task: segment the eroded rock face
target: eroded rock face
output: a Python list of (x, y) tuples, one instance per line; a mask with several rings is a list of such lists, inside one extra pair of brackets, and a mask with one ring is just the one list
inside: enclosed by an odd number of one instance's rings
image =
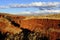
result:
[[(60, 35), (59, 32), (60, 34), (60, 27), (59, 29), (60, 20), (48, 19), (29, 19), (27, 20), (22, 20), (21, 23), (21, 27), (26, 28), (24, 29), (28, 29), (32, 31), (41, 32), (41, 33), (46, 35), (46, 36), (50, 35), (49, 38), (50, 36), (50, 40), (56, 40), (58, 33)], [(60, 36), (59, 36), (59, 37), (60, 37)]]
[[(60, 39), (60, 20), (56, 20), (56, 19), (37, 19), (37, 18), (34, 19), (33, 17), (32, 19), (23, 20), (27, 18), (22, 16), (0, 15), (0, 31), (5, 33), (9, 32), (10, 34), (16, 34), (17, 33), (17, 35), (21, 33), (23, 33), (21, 35), (23, 35), (23, 36), (18, 36), (18, 37), (16, 36), (16, 37), (14, 37), (15, 38), (17, 37), (17, 39), (21, 38), (21, 40), (24, 40), (25, 38), (28, 38), (26, 40), (44, 40), (45, 39), (45, 40), (59, 40)], [(38, 32), (38, 34), (34, 34)], [(43, 35), (45, 36), (43, 37)], [(42, 34), (44, 34), (42, 35)], [(35, 36), (33, 37), (33, 36)], [(25, 34), (26, 34), (26, 35)], [(39, 34), (39, 35), (38, 35)], [(42, 36), (41, 35), (42, 35)], [(59, 36), (58, 36), (59, 35)], [(13, 38), (13, 37), (12, 37)], [(21, 37), (22, 37), (22, 38)]]
[(15, 26), (19, 26), (17, 22), (16, 24), (15, 20), (14, 22), (12, 18), (6, 18), (6, 16), (4, 15), (2, 16), (1, 14), (0, 23), (0, 31), (4, 32), (4, 33), (8, 32), (14, 34), (18, 33), (22, 31), (20, 28), (19, 28)]
[(59, 27), (60, 21), (60, 20), (47, 19), (31, 19), (27, 20), (21, 20), (21, 27), (26, 28), (31, 30), (35, 30), (37, 27), (37, 31), (39, 27), (41, 29), (43, 30), (45, 29), (46, 30), (50, 29), (48, 28), (60, 29)]

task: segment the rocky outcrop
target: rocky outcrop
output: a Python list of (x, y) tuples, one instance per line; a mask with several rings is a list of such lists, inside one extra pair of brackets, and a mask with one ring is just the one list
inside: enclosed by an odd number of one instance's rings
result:
[[(40, 35), (41, 37), (39, 37), (40, 39), (39, 40), (41, 39), (41, 40), (44, 40), (42, 36), (44, 35), (44, 38), (46, 37), (46, 40), (57, 40), (60, 39), (60, 18), (57, 18), (57, 17), (56, 18), (54, 17), (53, 19), (52, 17), (48, 17), (48, 16), (44, 17), (42, 16), (35, 17), (35, 16), (30, 16), (29, 18), (28, 16), (6, 15), (6, 14), (0, 14), (0, 31), (4, 33), (8, 32), (12, 34), (16, 34), (17, 32), (18, 34), (22, 32), (24, 37), (23, 37), (25, 39), (25, 37), (28, 38), (29, 35), (35, 35), (35, 33), (40, 33), (39, 35)], [(38, 37), (37, 35), (36, 37)], [(28, 39), (26, 39), (26, 40), (28, 40)], [(36, 40), (38, 40), (37, 38)], [(25, 35), (25, 34), (27, 34)], [(44, 34), (42, 35), (42, 34)], [(48, 38), (50, 38), (48, 39)], [(26, 36), (27, 35), (27, 36)], [(42, 36), (41, 35), (42, 35)], [(30, 37), (31, 37), (31, 36)], [(34, 36), (35, 37), (35, 36)], [(34, 38), (33, 38), (34, 39)], [(31, 39), (32, 40), (32, 39)]]

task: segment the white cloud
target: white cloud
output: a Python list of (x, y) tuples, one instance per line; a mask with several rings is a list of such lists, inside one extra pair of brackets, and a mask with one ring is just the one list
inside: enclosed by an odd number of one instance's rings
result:
[(56, 13), (60, 13), (60, 10), (38, 10), (40, 11), (29, 12), (31, 11), (26, 11), (18, 13), (16, 14), (19, 15), (33, 15), (44, 14), (51, 14)]
[[(44, 14), (48, 13), (46, 14), (51, 13), (60, 13), (60, 2), (32, 2), (34, 3), (24, 4), (10, 4), (6, 6), (4, 6), (0, 5), (0, 9), (4, 9), (11, 8), (25, 8), (29, 7), (27, 8), (31, 7), (40, 9), (40, 10), (32, 12), (28, 11), (24, 11), (19, 13), (14, 13), (12, 14), (20, 15), (27, 15), (25, 14), (30, 15), (43, 14)], [(57, 10), (55, 10), (56, 8)], [(13, 13), (9, 13), (11, 14)], [(59, 9), (57, 9), (57, 8), (58, 8)]]
[(7, 6), (0, 6), (0, 8), (19, 8), (30, 7), (43, 8), (41, 9), (46, 8), (44, 9), (51, 8), (56, 8), (60, 7), (60, 2), (32, 2), (34, 3), (24, 4), (11, 4)]
[(25, 13), (26, 14), (39, 13), (51, 13), (51, 12), (55, 13), (59, 13), (60, 11), (60, 9), (56, 10), (53, 9), (60, 8), (60, 2), (32, 2), (34, 3), (26, 4), (10, 4), (6, 6), (1, 6), (0, 4), (0, 9), (9, 8), (23, 8), (27, 7), (25, 8), (29, 7), (27, 8), (32, 7), (39, 8), (40, 10), (39, 11), (31, 12), (22, 12), (23, 15)]
[(41, 13), (60, 13), (60, 10), (42, 10)]
[(22, 8), (27, 7), (27, 4), (13, 4), (11, 5), (10, 3), (9, 7), (12, 8)]
[[(55, 14), (60, 13), (60, 10), (39, 10), (37, 11), (32, 12), (30, 11), (26, 11), (15, 13), (10, 13), (8, 14), (20, 15), (28, 15), (26, 16), (33, 15), (37, 15), (44, 14), (42, 15), (49, 14), (53, 14), (57, 13)], [(8, 12), (3, 12), (6, 13)]]
[(4, 9), (9, 8), (9, 6), (0, 6), (0, 9)]
[(16, 8), (20, 8), (23, 7), (21, 8), (28, 7), (45, 7), (43, 8), (52, 7), (59, 7), (60, 3), (60, 2), (32, 2), (34, 3), (26, 4), (17, 4), (9, 5), (9, 7), (13, 8), (11, 7)]

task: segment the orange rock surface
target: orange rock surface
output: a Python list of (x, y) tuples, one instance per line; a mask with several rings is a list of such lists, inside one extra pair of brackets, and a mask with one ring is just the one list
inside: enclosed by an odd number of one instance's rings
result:
[[(11, 16), (11, 15), (9, 15), (13, 21), (14, 21), (20, 25), (20, 27), (18, 28), (12, 25), (8, 20), (2, 17), (2, 15), (0, 15), (0, 32), (1, 30), (5, 32), (8, 30), (8, 32), (15, 33), (15, 32), (18, 33), (21, 29), (20, 28), (24, 28), (24, 29), (27, 29), (32, 31), (37, 31), (37, 32), (40, 32), (46, 34), (46, 35), (50, 35), (50, 40), (56, 40), (57, 37), (59, 36), (60, 37), (60, 20), (58, 19), (57, 21), (56, 19), (48, 19), (48, 18), (44, 18), (44, 19), (43, 18), (38, 19), (38, 18), (33, 18), (33, 17), (31, 19), (26, 19), (27, 17), (24, 17), (24, 16)], [(3, 15), (4, 17), (5, 15)], [(7, 14), (6, 16), (8, 16)], [(2, 19), (1, 18), (2, 18)], [(25, 20), (26, 19), (26, 20)], [(7, 25), (8, 24), (8, 25)]]

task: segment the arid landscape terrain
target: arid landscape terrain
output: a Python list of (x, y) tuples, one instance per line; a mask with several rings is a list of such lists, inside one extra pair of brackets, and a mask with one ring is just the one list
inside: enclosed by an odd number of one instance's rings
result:
[[(0, 37), (0, 40), (2, 38), (2, 40), (10, 40), (9, 37), (6, 36), (7, 35), (9, 36), (9, 33), (11, 37), (12, 37), (11, 40), (60, 40), (60, 14), (51, 14), (51, 15), (49, 14), (49, 15), (44, 15), (44, 16), (43, 15), (40, 15), (40, 16), (19, 16), (19, 15), (12, 15), (12, 14), (7, 14), (7, 13), (6, 14), (5, 13), (0, 13), (0, 35), (5, 35), (3, 36), (5, 39), (4, 39), (2, 37)], [(17, 36), (15, 36), (14, 38), (11, 35), (17, 35)], [(17, 36), (19, 36), (18, 38)], [(5, 37), (4, 37), (5, 36)], [(5, 38), (6, 37), (6, 38)], [(19, 39), (20, 38), (20, 39)]]

